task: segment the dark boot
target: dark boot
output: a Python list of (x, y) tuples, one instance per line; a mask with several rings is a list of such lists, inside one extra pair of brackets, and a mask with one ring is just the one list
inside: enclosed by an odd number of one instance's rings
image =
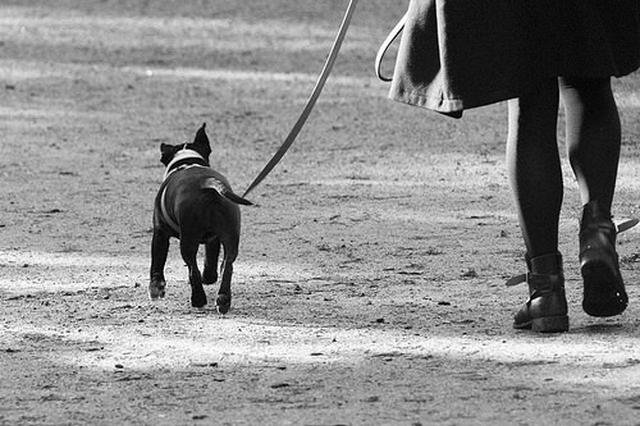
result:
[(530, 329), (537, 332), (560, 332), (567, 331), (569, 327), (568, 311), (564, 287), (564, 278), (562, 264), (562, 257), (559, 252), (527, 259), (529, 273), (516, 277), (508, 281), (506, 285), (513, 285), (523, 282), (528, 282), (530, 298), (520, 309), (516, 314), (514, 320), (514, 329)]
[(581, 272), (584, 283), (583, 310), (591, 316), (604, 317), (618, 315), (626, 309), (628, 303), (628, 299), (620, 272), (618, 258), (615, 247), (617, 229), (611, 219), (610, 211), (604, 209), (599, 205), (598, 200), (592, 200), (584, 206), (579, 235)]

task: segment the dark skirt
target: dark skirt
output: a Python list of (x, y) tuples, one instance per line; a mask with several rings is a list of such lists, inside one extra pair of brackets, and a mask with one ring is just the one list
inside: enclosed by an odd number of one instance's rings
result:
[(640, 0), (411, 0), (396, 62), (390, 97), (398, 101), (427, 108), (459, 118), (463, 110), (513, 98), (533, 89), (541, 80), (561, 76), (589, 78), (618, 77), (631, 73), (640, 66)]

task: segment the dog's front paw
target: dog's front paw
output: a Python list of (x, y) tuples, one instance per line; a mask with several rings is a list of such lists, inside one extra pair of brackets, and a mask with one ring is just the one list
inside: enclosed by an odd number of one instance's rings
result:
[(220, 314), (225, 314), (230, 310), (231, 302), (231, 296), (227, 294), (218, 294), (217, 300), (216, 301), (217, 309)]
[(191, 297), (191, 304), (193, 307), (200, 308), (206, 305), (207, 304), (207, 300), (206, 295), (204, 291), (193, 291)]
[(208, 269), (210, 268), (205, 267), (202, 277), (203, 285), (210, 285), (215, 283), (218, 279), (218, 273), (216, 269), (214, 268)]
[(159, 279), (152, 279), (150, 282), (148, 290), (149, 290), (149, 296), (151, 300), (155, 300), (159, 298), (164, 298), (165, 294), (165, 290), (166, 284), (165, 280)]

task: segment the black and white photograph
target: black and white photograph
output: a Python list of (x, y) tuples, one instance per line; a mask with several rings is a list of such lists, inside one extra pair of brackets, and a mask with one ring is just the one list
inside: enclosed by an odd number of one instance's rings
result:
[(320, 426), (365, 425), (640, 425), (640, 105), (640, 0), (0, 0), (0, 425), (297, 425)]

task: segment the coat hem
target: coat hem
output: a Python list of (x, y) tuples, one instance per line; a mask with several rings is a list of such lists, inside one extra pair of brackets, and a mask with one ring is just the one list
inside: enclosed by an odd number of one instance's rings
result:
[(517, 90), (505, 90), (492, 92), (483, 96), (482, 101), (478, 100), (446, 99), (441, 96), (429, 96), (419, 91), (391, 90), (388, 97), (394, 101), (431, 110), (451, 117), (458, 118), (462, 116), (464, 110), (484, 106), (518, 97), (521, 91)]

